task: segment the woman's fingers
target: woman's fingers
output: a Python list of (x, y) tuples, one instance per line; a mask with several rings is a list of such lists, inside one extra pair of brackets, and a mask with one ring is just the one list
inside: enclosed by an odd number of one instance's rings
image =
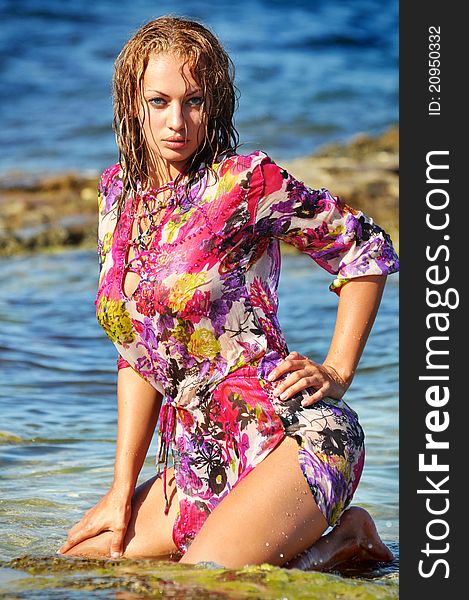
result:
[[(301, 403), (303, 407), (312, 405), (320, 400), (329, 394), (331, 389), (331, 384), (329, 380), (323, 378), (312, 376), (300, 376), (295, 383), (287, 385), (289, 378), (285, 381), (285, 390), (280, 394), (280, 398), (282, 401), (286, 401), (300, 392), (308, 388), (313, 388), (315, 392), (302, 399)], [(273, 394), (276, 395), (276, 390)]]
[(271, 370), (267, 378), (270, 382), (283, 375), (289, 373), (288, 377), (277, 384), (272, 394), (284, 402), (298, 393), (307, 388), (313, 388), (315, 392), (304, 398), (302, 402), (302, 406), (309, 406), (327, 396), (337, 398), (341, 398), (347, 388), (345, 383), (338, 375), (336, 370), (326, 365), (322, 365), (317, 363), (295, 351), (289, 353), (281, 363)]
[[(313, 388), (315, 390), (315, 395), (316, 401), (325, 395), (326, 395), (329, 388), (329, 382), (316, 375), (310, 376), (304, 372), (298, 371), (299, 375), (294, 374), (292, 379), (288, 378), (282, 384), (282, 389), (274, 391), (274, 395), (279, 395), (280, 400), (284, 401), (288, 400), (300, 392), (308, 388)], [(321, 391), (321, 395), (317, 393)]]
[(288, 355), (281, 363), (271, 370), (267, 377), (268, 381), (272, 381), (276, 379), (280, 376), (290, 371), (301, 368), (309, 361), (297, 353), (293, 352)]
[(277, 385), (273, 392), (273, 396), (280, 396), (281, 400), (286, 399), (287, 395), (293, 392), (293, 394), (301, 389), (301, 383), (303, 384), (303, 388), (317, 383), (314, 376), (304, 369), (299, 369), (294, 371), (285, 379)]
[(86, 512), (80, 521), (70, 528), (65, 542), (58, 551), (59, 554), (66, 552), (84, 540), (91, 538), (105, 531), (112, 532), (110, 551), (110, 555), (114, 557), (121, 556), (123, 553), (124, 539), (131, 513), (131, 502), (130, 498), (124, 501), (121, 494), (116, 492), (111, 488), (96, 505)]
[(307, 406), (313, 404), (331, 393), (335, 394), (340, 398), (344, 391), (342, 381), (336, 380), (336, 372), (331, 372), (327, 366), (316, 363), (308, 358), (303, 356), (297, 352), (291, 352), (282, 362), (270, 372), (268, 379), (272, 381), (281, 376), (288, 373), (290, 374), (277, 384), (272, 394), (283, 401), (289, 400), (293, 396), (307, 388), (312, 388), (316, 391), (303, 400), (302, 405)]
[(96, 533), (90, 530), (82, 530), (74, 534), (69, 534), (66, 541), (59, 550), (59, 553), (63, 553), (68, 551), (68, 550), (84, 540), (94, 536)]
[[(65, 553), (73, 547), (85, 540), (95, 536), (107, 529), (87, 526), (83, 529), (79, 529), (75, 534), (72, 527), (66, 541), (57, 552), (59, 554)], [(113, 558), (118, 558), (122, 556), (125, 536), (127, 527), (125, 526), (120, 526), (113, 529), (113, 534), (110, 549), (110, 556)]]
[(59, 549), (56, 553), (62, 554), (66, 552), (79, 543), (95, 535), (94, 533), (87, 534), (78, 534), (74, 536), (69, 536), (66, 541)]
[(90, 524), (83, 524), (80, 520), (80, 522), (73, 526), (70, 530), (68, 534), (66, 542), (60, 547), (57, 553), (64, 553), (79, 543), (96, 535), (102, 530), (102, 528), (94, 527)]
[(328, 395), (328, 388), (327, 386), (323, 386), (314, 393), (306, 397), (302, 400), (301, 405), (304, 407), (310, 406), (314, 404)]
[(82, 540), (77, 541), (73, 540), (67, 540), (59, 549), (56, 554), (64, 554), (74, 546)]
[(110, 554), (111, 558), (118, 558), (122, 556), (123, 552), (124, 539), (126, 531), (125, 527), (114, 528), (112, 539), (111, 541)]
[(293, 351), (289, 353), (286, 358), (294, 357), (297, 358), (305, 358), (305, 357), (296, 351)]

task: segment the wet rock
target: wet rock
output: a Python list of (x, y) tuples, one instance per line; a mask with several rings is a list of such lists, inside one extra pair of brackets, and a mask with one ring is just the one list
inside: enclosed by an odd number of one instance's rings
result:
[(9, 255), (47, 249), (58, 249), (70, 246), (77, 246), (96, 247), (97, 205), (97, 192), (98, 176), (82, 176), (68, 173), (61, 176), (51, 176), (40, 178), (30, 176), (22, 178), (17, 174), (9, 178), (4, 176), (0, 181), (0, 255)]
[(201, 600), (216, 599), (244, 600), (250, 598), (255, 599), (276, 600), (280, 598), (322, 600), (397, 600), (399, 593), (398, 581), (380, 578), (376, 581), (361, 579), (357, 573), (352, 579), (334, 574), (302, 571), (298, 569), (287, 570), (267, 564), (247, 566), (241, 569), (221, 569), (144, 559), (138, 560), (121, 559), (117, 561), (105, 560), (80, 559), (76, 557), (56, 557), (31, 555), (0, 562), (0, 568), (5, 573), (20, 572), (24, 577), (8, 578), (10, 597), (68, 597), (72, 594), (82, 597), (101, 597), (102, 590), (109, 590), (117, 598), (160, 597)]

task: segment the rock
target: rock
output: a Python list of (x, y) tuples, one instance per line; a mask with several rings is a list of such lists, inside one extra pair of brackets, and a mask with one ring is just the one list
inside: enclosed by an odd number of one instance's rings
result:
[(0, 181), (0, 255), (6, 255), (70, 246), (96, 247), (97, 197), (98, 176), (87, 177), (72, 173), (41, 178), (29, 176), (22, 178), (16, 173), (10, 180), (4, 176)]

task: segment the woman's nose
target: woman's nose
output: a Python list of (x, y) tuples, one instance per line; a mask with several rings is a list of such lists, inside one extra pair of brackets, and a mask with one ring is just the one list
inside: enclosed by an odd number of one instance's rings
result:
[(174, 102), (170, 108), (169, 115), (169, 119), (168, 126), (172, 129), (178, 131), (184, 127), (184, 116), (182, 106), (178, 102)]

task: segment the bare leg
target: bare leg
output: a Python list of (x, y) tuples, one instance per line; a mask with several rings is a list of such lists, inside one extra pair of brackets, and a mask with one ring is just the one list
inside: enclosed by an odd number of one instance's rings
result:
[(328, 527), (327, 522), (317, 506), (299, 465), (297, 443), (287, 436), (261, 463), (233, 488), (208, 517), (180, 563), (214, 562), (229, 568), (238, 568), (248, 564), (260, 564), (264, 562), (280, 566), (314, 544)]
[[(168, 515), (164, 515), (164, 507), (165, 503), (161, 478), (153, 477), (146, 481), (136, 488), (132, 501), (132, 513), (124, 543), (124, 558), (148, 558), (171, 559), (180, 556), (172, 538), (172, 528), (179, 509), (173, 473), (173, 468), (167, 470), (168, 484), (168, 496), (170, 500), (170, 507)], [(103, 532), (98, 535), (83, 541), (70, 549), (65, 555), (85, 556), (91, 558), (101, 558), (109, 557), (112, 532)]]
[(359, 507), (352, 507), (345, 511), (336, 526), (326, 535), (322, 537), (311, 547), (283, 566), (287, 568), (298, 568), (304, 570), (329, 570), (348, 562), (390, 562), (393, 558), (393, 554), (381, 540), (371, 517), (367, 511)]
[[(273, 452), (230, 492), (208, 519), (181, 562), (213, 561), (226, 566), (240, 566), (246, 563), (268, 562), (285, 567), (317, 570), (330, 569), (349, 560), (371, 560), (383, 562), (391, 560), (393, 555), (380, 540), (371, 517), (364, 509), (353, 507), (345, 512), (338, 523), (330, 533), (321, 537), (328, 525), (316, 505), (299, 466), (297, 455), (297, 444), (290, 438), (286, 438)], [(178, 509), (178, 505), (172, 469), (168, 469), (169, 515), (164, 515), (164, 499), (161, 479), (154, 477), (143, 483), (136, 489), (132, 502), (132, 515), (125, 539), (124, 558), (147, 558), (174, 559), (179, 555), (172, 539), (172, 530)], [(73, 547), (65, 554), (95, 558), (109, 557), (111, 532), (104, 532)], [(224, 543), (228, 557), (220, 549), (220, 539), (231, 540), (229, 544)]]
[(248, 564), (259, 564), (266, 562), (274, 565), (312, 569), (329, 569), (336, 565), (352, 559), (359, 560), (388, 561), (393, 558), (387, 547), (381, 542), (371, 517), (365, 510), (355, 507), (345, 512), (340, 522), (329, 535), (321, 537), (327, 526), (327, 522), (317, 506), (299, 465), (296, 442), (287, 436), (257, 467), (230, 492), (209, 516), (185, 555), (181, 559), (181, 563), (213, 562), (229, 568), (238, 568)]

